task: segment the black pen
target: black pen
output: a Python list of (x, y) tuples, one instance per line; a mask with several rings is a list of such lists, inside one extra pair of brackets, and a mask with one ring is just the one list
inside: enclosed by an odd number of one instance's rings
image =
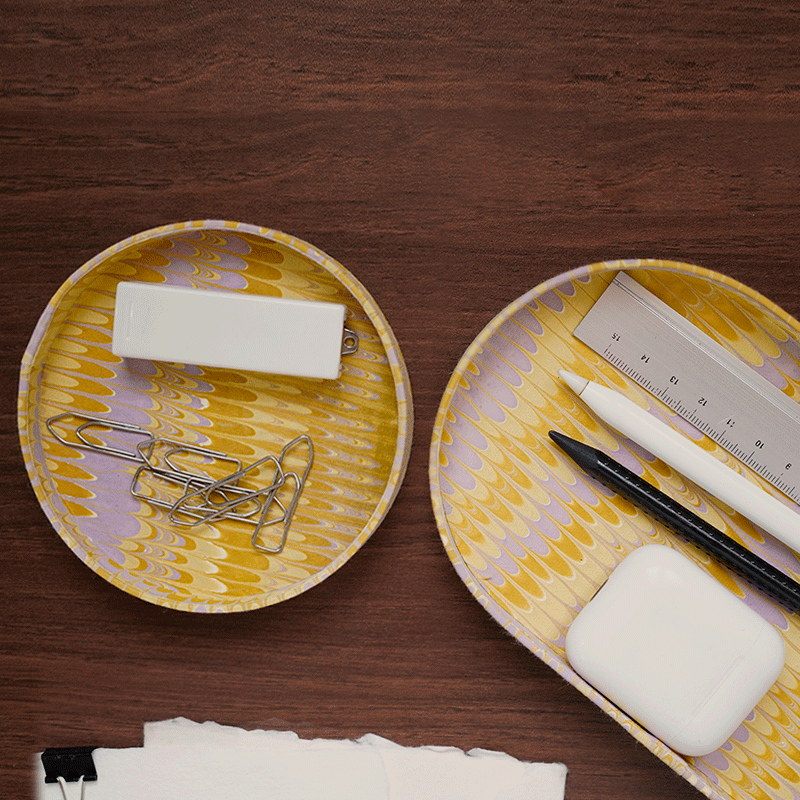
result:
[(758, 589), (779, 602), (793, 612), (800, 610), (800, 585), (789, 577), (672, 499), (601, 451), (576, 441), (561, 433), (550, 431), (548, 436), (587, 473), (647, 512), (652, 517), (699, 547), (745, 578)]

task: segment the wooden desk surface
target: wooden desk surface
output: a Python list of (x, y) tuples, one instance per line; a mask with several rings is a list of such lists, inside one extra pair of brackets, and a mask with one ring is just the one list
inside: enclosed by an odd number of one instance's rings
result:
[[(582, 264), (618, 257), (652, 256), (688, 261), (732, 275), (800, 316), (797, 252), (800, 229), (800, 16), (783, 0), (742, 5), (713, 0), (703, 3), (525, 2), (236, 2), (0, 0), (0, 246), (2, 277), (2, 611), (0, 760), (5, 797), (28, 796), (30, 755), (48, 745), (136, 746), (145, 720), (182, 716), (248, 727), (288, 727), (305, 736), (351, 737), (372, 731), (403, 744), (438, 744), (499, 749), (522, 759), (566, 762), (568, 798), (689, 798), (698, 793), (500, 629), (467, 592), (445, 556), (431, 510), (427, 472), (428, 447), (439, 400), (456, 362), (473, 338), (497, 312), (533, 285)], [(267, 225), (305, 238), (340, 261), (367, 286), (396, 332), (410, 371), (416, 409), (415, 440), (405, 484), (385, 522), (355, 558), (322, 585), (282, 605), (238, 615), (205, 616), (169, 611), (135, 599), (100, 579), (69, 553), (40, 510), (23, 468), (15, 425), (19, 362), (39, 315), (62, 282), (90, 257), (127, 236), (165, 223), (210, 217)]]

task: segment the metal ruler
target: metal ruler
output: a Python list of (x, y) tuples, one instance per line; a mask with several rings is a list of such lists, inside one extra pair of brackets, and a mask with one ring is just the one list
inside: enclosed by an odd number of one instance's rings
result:
[(621, 270), (573, 332), (575, 336), (793, 500), (800, 504), (800, 405), (784, 394), (750, 367), (640, 285)]

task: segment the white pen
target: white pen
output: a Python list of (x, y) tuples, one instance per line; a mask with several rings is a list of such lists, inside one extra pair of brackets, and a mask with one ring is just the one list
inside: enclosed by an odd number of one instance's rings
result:
[(558, 375), (586, 404), (602, 420), (729, 506), (739, 512), (755, 524), (794, 550), (800, 553), (800, 515), (734, 470), (728, 467), (687, 438), (665, 424), (618, 392), (561, 369)]

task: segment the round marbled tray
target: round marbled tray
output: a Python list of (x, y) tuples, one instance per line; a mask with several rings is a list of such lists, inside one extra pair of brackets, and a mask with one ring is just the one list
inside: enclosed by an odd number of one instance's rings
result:
[[(413, 414), (409, 380), (398, 344), (381, 312), (364, 287), (341, 265), (309, 244), (277, 231), (236, 223), (208, 220), (166, 226), (138, 234), (105, 250), (74, 273), (53, 297), (36, 327), (22, 363), (17, 419), (25, 462), (37, 498), (57, 532), (75, 554), (101, 576), (128, 593), (165, 607), (198, 612), (245, 611), (285, 600), (319, 583), (352, 557), (386, 516), (404, 477), (411, 445)], [(344, 304), (348, 310), (347, 326), (359, 334), (359, 351), (344, 357), (340, 379), (321, 381), (119, 358), (111, 353), (115, 290), (119, 281), (141, 281)], [(166, 511), (131, 495), (130, 486), (136, 464), (101, 453), (63, 446), (46, 427), (47, 419), (67, 411), (137, 425), (154, 435), (213, 449), (248, 464), (278, 451), (297, 435), (310, 436), (315, 456), (282, 552), (275, 556), (253, 548), (245, 524), (221, 520), (189, 528), (171, 525)]]

